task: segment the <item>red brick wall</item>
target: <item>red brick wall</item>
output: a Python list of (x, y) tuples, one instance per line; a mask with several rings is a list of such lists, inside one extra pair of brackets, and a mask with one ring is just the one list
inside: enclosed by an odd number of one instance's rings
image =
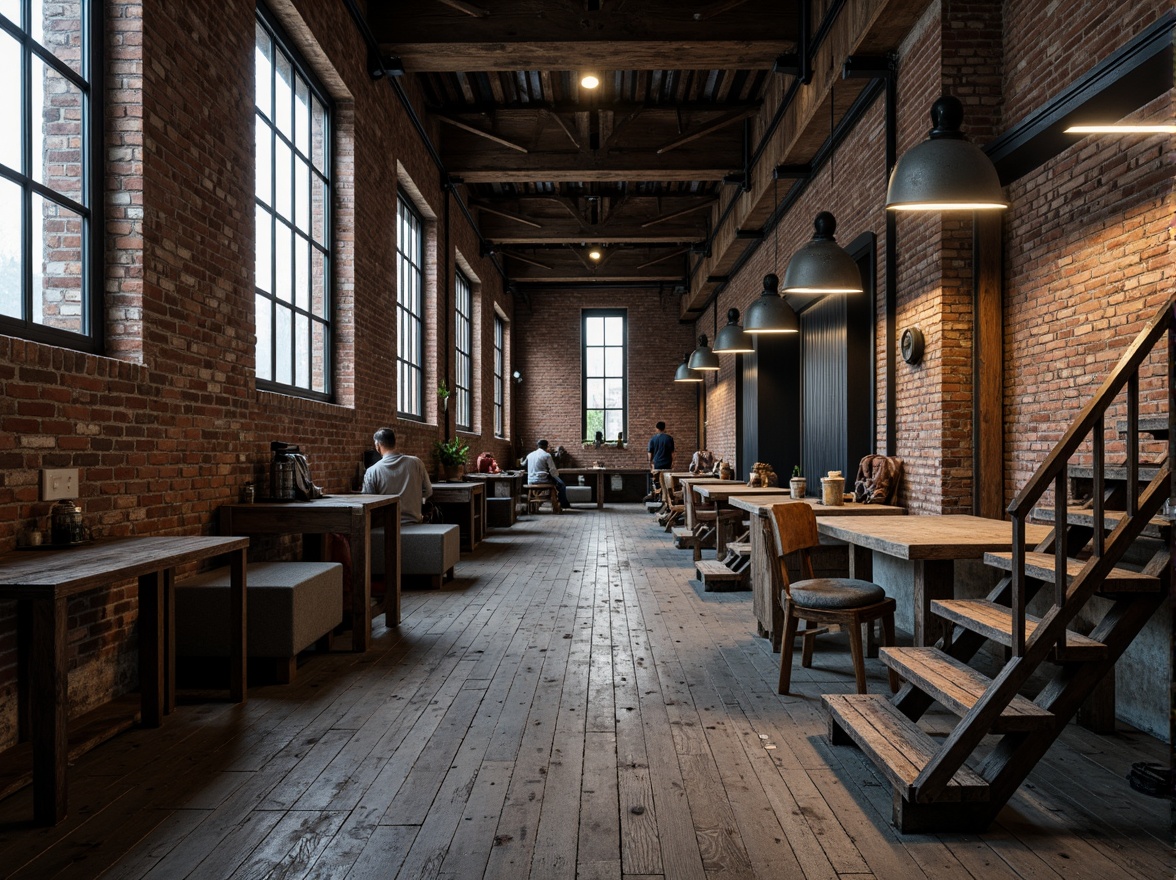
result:
[[(692, 385), (675, 384), (672, 378), (684, 354), (694, 348), (690, 327), (678, 322), (676, 297), (654, 290), (530, 291), (530, 307), (520, 303), (515, 313), (515, 337), (523, 342), (516, 351), (515, 368), (523, 373), (523, 382), (518, 388), (517, 451), (526, 454), (541, 437), (566, 448), (575, 466), (590, 466), (597, 458), (612, 466), (647, 467), (646, 447), (657, 421), (664, 421), (677, 446), (675, 464), (685, 464), (697, 446), (697, 393)], [(626, 449), (582, 447), (581, 320), (582, 309), (619, 308), (627, 310), (628, 404)]]
[[(337, 246), (336, 310), (337, 402), (323, 403), (257, 390), (253, 380), (253, 1), (196, 0), (182, 4), (113, 3), (108, 10), (107, 137), (106, 358), (0, 337), (0, 551), (12, 548), (25, 528), (44, 523), (50, 504), (38, 501), (40, 467), (80, 467), (81, 508), (97, 536), (213, 533), (215, 512), (247, 479), (264, 480), (271, 438), (298, 443), (309, 453), (313, 478), (329, 492), (347, 491), (375, 427), (396, 426), (404, 450), (431, 461), (431, 444), (443, 435), (432, 392), (443, 369), (440, 350), (426, 366), (426, 396), (433, 408), (426, 424), (398, 421), (395, 415), (394, 224), (398, 161), (441, 218), (444, 204), (439, 177), (387, 83), (370, 80), (361, 41), (342, 4), (278, 2), (275, 12), (286, 21), (297, 6), (305, 23), (287, 28), (336, 99), (340, 139), (334, 209)], [(135, 686), (134, 586), (117, 585), (70, 603), (70, 691), (77, 712)], [(483, 333), (495, 304), (510, 318), (514, 307), (492, 265), (478, 257), (477, 239), (454, 210), (448, 236), (439, 231), (437, 260), (452, 268), (451, 249), (459, 247), (480, 279)], [(0, 603), (0, 745), (13, 741), (15, 715), (13, 606)], [(508, 443), (489, 438), (489, 367), (482, 364), (478, 446), (507, 459)], [(437, 339), (452, 343), (452, 280), (437, 284)], [(262, 554), (282, 551), (274, 542), (261, 542)]]

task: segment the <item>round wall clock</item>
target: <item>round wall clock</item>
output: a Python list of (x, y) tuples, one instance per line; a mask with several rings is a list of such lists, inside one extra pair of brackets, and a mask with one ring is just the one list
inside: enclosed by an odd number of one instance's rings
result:
[(924, 348), (924, 336), (918, 328), (908, 328), (903, 331), (900, 340), (900, 349), (903, 360), (909, 364), (917, 364), (921, 360)]

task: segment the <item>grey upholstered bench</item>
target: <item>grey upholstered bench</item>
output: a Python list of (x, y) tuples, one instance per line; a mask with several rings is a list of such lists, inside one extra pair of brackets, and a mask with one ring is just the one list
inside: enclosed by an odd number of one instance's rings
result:
[[(253, 658), (265, 658), (273, 661), (278, 681), (288, 683), (295, 679), (297, 654), (318, 642), (320, 649), (329, 649), (331, 633), (342, 621), (342, 566), (338, 563), (304, 562), (264, 562), (248, 564), (246, 579), (247, 625), (247, 656)], [(177, 583), (175, 589), (176, 653), (181, 656), (204, 657), (228, 657), (228, 634), (224, 625), (229, 613), (230, 570), (226, 567), (199, 574)]]
[[(457, 524), (401, 523), (400, 528), (401, 551), (400, 556), (402, 579), (427, 577), (430, 586), (435, 589), (440, 588), (443, 580), (451, 580), (460, 554), (460, 532)], [(383, 575), (383, 554), (372, 550), (372, 575)], [(372, 529), (372, 546), (382, 548), (383, 528)]]

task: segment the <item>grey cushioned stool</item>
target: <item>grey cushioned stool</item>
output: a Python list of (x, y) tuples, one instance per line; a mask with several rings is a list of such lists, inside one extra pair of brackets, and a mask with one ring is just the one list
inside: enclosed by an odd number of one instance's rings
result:
[[(460, 554), (460, 532), (457, 524), (411, 523), (400, 523), (401, 548), (400, 557), (402, 579), (427, 577), (431, 588), (440, 588), (443, 580), (451, 580)], [(383, 575), (383, 554), (372, 549), (372, 575)], [(373, 548), (383, 548), (383, 528), (376, 528), (371, 531)]]
[[(306, 562), (264, 562), (248, 564), (246, 578), (247, 625), (247, 657), (272, 659), (279, 682), (288, 683), (295, 679), (297, 654), (319, 641), (321, 649), (329, 649), (331, 632), (342, 622), (342, 566), (338, 563)], [(181, 656), (206, 657), (228, 657), (228, 634), (224, 625), (229, 613), (230, 574), (227, 567), (203, 573), (177, 583), (175, 590), (176, 653)]]

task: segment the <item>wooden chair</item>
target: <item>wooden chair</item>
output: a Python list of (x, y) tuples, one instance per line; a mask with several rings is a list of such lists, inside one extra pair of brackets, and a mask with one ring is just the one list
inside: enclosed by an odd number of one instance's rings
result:
[(742, 511), (729, 509), (720, 510), (713, 504), (701, 504), (692, 488), (683, 490), (683, 498), (686, 510), (686, 523), (693, 531), (695, 538), (693, 544), (693, 558), (696, 563), (701, 559), (701, 552), (704, 546), (715, 547), (719, 518), (729, 522), (740, 520), (743, 515)]
[[(803, 638), (802, 667), (810, 668), (815, 636), (826, 631), (828, 625), (837, 625), (848, 631), (857, 689), (860, 694), (867, 693), (861, 625), (881, 619), (883, 632), (882, 641), (885, 646), (894, 646), (894, 599), (886, 597), (883, 588), (871, 582), (848, 578), (814, 578), (809, 551), (820, 543), (815, 515), (810, 505), (803, 503), (772, 504), (771, 522), (774, 533), (783, 592), (785, 627), (781, 647), (781, 660), (778, 693), (789, 693), (794, 643), (800, 619), (810, 625), (799, 633)], [(807, 578), (790, 583), (785, 557), (798, 552), (801, 571)], [(889, 668), (889, 683), (892, 691), (897, 691), (899, 684), (897, 673)]]
[(673, 527), (684, 515), (684, 506), (681, 492), (675, 493), (673, 487), (673, 479), (670, 471), (662, 471), (658, 474), (662, 488), (661, 494), (663, 505), (662, 511), (659, 515), (659, 521), (664, 527), (668, 533)]

